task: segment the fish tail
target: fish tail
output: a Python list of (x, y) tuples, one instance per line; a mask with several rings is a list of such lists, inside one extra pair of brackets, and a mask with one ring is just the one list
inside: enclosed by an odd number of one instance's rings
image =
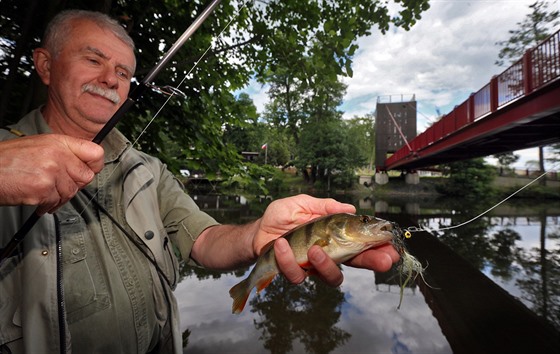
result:
[(257, 280), (255, 284), (251, 283), (252, 277), (250, 276), (244, 280), (232, 287), (229, 292), (231, 297), (233, 298), (232, 313), (237, 314), (241, 313), (244, 308), (250, 294), (253, 288), (256, 287), (258, 292), (262, 291), (265, 288), (272, 282), (277, 273), (278, 272), (272, 272), (267, 274), (266, 274)]
[(252, 289), (249, 283), (249, 278), (247, 278), (232, 287), (229, 292), (230, 296), (233, 298), (232, 313), (234, 314), (238, 314), (242, 312), (244, 308), (249, 296)]

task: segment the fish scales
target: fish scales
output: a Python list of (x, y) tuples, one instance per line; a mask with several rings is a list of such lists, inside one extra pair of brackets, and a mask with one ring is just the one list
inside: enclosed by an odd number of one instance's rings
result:
[[(370, 248), (378, 246), (392, 241), (394, 237), (395, 225), (388, 221), (369, 216), (343, 213), (345, 214), (334, 214), (318, 218), (295, 228), (282, 236), (287, 239), (299, 265), (306, 269), (312, 268), (306, 255), (312, 245), (319, 245), (336, 263), (341, 263)], [(230, 289), (230, 295), (233, 299), (232, 313), (238, 313), (242, 311), (253, 287), (260, 291), (268, 286), (279, 272), (274, 253), (273, 240), (262, 249), (260, 256), (248, 277)]]

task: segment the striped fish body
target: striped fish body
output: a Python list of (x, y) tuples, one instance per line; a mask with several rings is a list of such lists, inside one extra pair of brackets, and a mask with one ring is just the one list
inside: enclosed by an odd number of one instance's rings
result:
[[(298, 263), (302, 268), (307, 269), (311, 268), (307, 255), (309, 248), (314, 245), (319, 245), (336, 263), (341, 263), (353, 257), (367, 249), (381, 245), (392, 241), (396, 230), (395, 225), (388, 221), (368, 216), (351, 214), (334, 214), (321, 217), (297, 227), (282, 236), (287, 239)], [(279, 272), (276, 261), (273, 247), (274, 240), (264, 247), (256, 263), (248, 277), (230, 289), (230, 295), (233, 299), (232, 313), (237, 314), (242, 311), (253, 288), (257, 288), (258, 292), (267, 287)]]

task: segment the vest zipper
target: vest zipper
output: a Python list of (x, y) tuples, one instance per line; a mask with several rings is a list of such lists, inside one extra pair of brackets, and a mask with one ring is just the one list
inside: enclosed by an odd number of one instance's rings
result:
[(66, 353), (66, 317), (65, 308), (64, 291), (63, 280), (62, 257), (62, 238), (60, 230), (60, 225), (58, 217), (54, 214), (53, 214), (55, 221), (56, 246), (57, 268), (57, 294), (58, 314), (59, 330), (60, 352), (62, 354)]

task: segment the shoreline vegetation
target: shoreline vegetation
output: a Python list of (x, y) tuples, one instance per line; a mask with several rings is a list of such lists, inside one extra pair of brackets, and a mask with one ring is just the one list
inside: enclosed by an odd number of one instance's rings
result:
[[(267, 179), (262, 179), (253, 183), (226, 182), (217, 184), (210, 182), (206, 189), (204, 185), (197, 185), (193, 191), (209, 192), (224, 192), (228, 193), (238, 190), (266, 195), (271, 193), (290, 194), (308, 193), (313, 194), (335, 193), (340, 194), (354, 194), (381, 198), (386, 197), (396, 198), (405, 197), (431, 197), (435, 198), (451, 196), (441, 192), (441, 187), (450, 181), (448, 177), (420, 177), (420, 182), (414, 185), (405, 183), (403, 176), (391, 176), (388, 184), (380, 185), (373, 182), (360, 184), (356, 175), (356, 182), (347, 188), (330, 188), (320, 183), (311, 184), (305, 181), (301, 174), (279, 171)], [(546, 185), (542, 185), (539, 180), (515, 195), (515, 198), (534, 199), (560, 199), (560, 181), (556, 179), (548, 179)], [(490, 197), (506, 197), (522, 188), (533, 179), (532, 178), (495, 176), (488, 187)], [(194, 183), (183, 177), (182, 182), (186, 185), (187, 189), (192, 192)], [(462, 197), (469, 196), (469, 191), (464, 189)]]

